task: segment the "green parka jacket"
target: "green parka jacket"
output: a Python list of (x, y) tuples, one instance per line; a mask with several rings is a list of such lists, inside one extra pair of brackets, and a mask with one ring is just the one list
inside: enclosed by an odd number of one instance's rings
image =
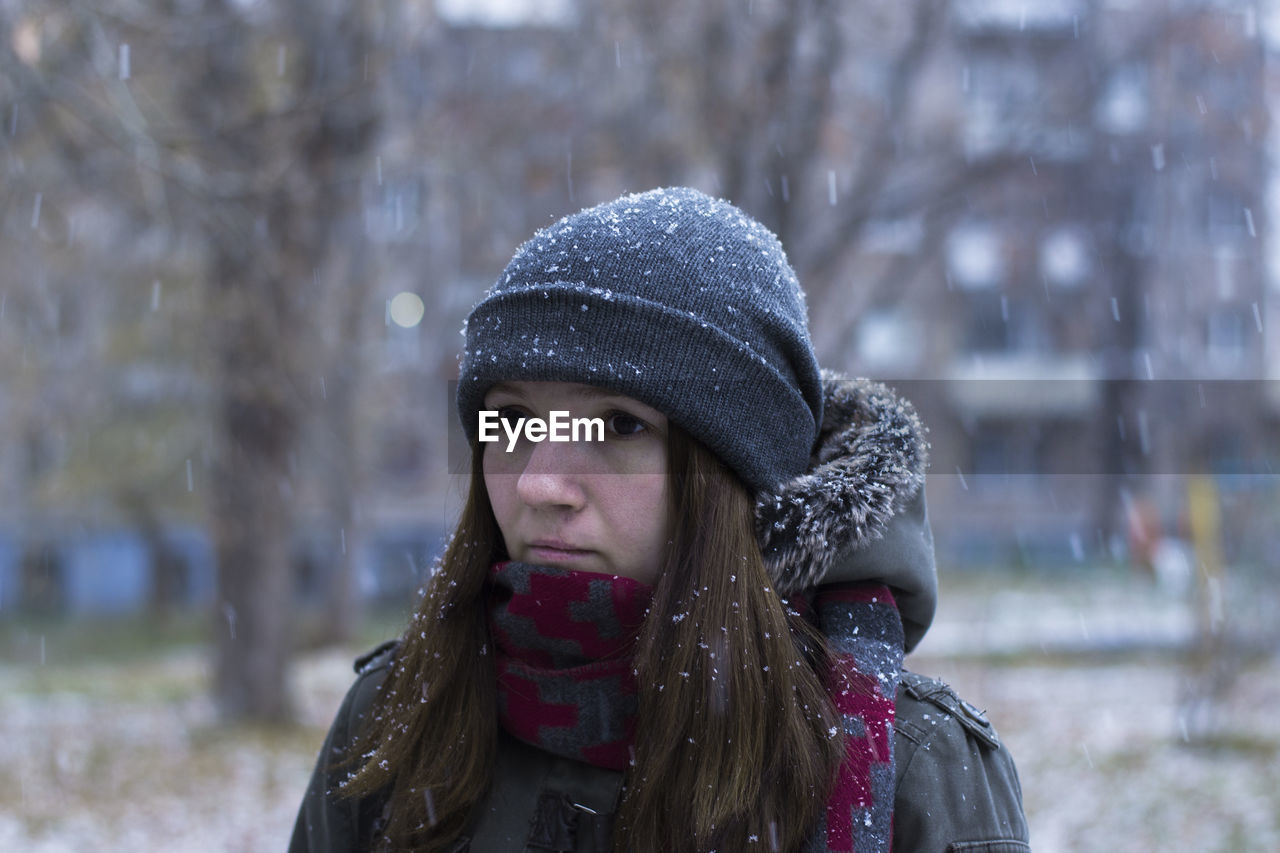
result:
[[(897, 851), (988, 853), (1026, 853), (1030, 848), (1015, 765), (988, 720), (942, 682), (905, 671), (897, 699), (895, 727), (895, 787), (893, 849)], [(603, 853), (611, 848), (599, 843), (594, 827), (612, 813), (621, 775), (554, 756), (503, 735), (495, 787), (468, 839), (458, 847), (459, 853), (517, 853), (560, 849), (528, 845), (540, 814), (538, 798), (547, 791), (568, 796), (580, 813), (575, 846), (566, 848), (581, 853)], [(345, 756), (355, 732), (371, 706), (391, 660), (391, 650), (383, 648), (371, 659), (362, 658), (359, 678), (349, 692), (328, 734), (298, 815), (289, 853), (343, 853), (367, 849), (382, 811), (381, 803), (338, 798), (334, 793), (349, 770), (333, 766)]]
[[(890, 586), (902, 616), (907, 653), (914, 649), (929, 627), (936, 607), (936, 570), (923, 490), (926, 446), (921, 426), (909, 405), (878, 384), (825, 375), (824, 423), (809, 473), (757, 502), (757, 526), (766, 563), (777, 590), (787, 596), (822, 584), (873, 581)], [(896, 699), (893, 850), (926, 853), (1024, 853), (1030, 849), (1019, 782), (1013, 760), (984, 715), (941, 682), (904, 670)], [(601, 853), (610, 849), (613, 816), (622, 774), (561, 758), (502, 735), (493, 785), (457, 853), (516, 853), (550, 851)], [(392, 643), (356, 661), (358, 675), (325, 740), (295, 825), (289, 853), (331, 853), (367, 849), (383, 816), (381, 802), (341, 798), (337, 787), (351, 768), (338, 766), (374, 702), (395, 650)]]

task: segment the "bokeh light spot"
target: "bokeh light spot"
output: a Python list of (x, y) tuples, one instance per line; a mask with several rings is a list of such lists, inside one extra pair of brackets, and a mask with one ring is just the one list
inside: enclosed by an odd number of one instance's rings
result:
[(389, 309), (391, 320), (403, 328), (412, 328), (417, 326), (423, 318), (425, 313), (425, 306), (422, 299), (416, 293), (402, 292), (391, 298)]

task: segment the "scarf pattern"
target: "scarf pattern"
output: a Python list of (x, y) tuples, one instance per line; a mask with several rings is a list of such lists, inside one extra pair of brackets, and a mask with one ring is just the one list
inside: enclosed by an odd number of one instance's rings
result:
[(626, 578), (508, 562), (495, 565), (490, 573), (489, 620), (496, 651), (499, 721), (512, 736), (558, 755), (621, 772), (629, 765), (638, 700), (631, 655), (652, 594), (648, 586)]
[(889, 589), (883, 585), (863, 583), (823, 589), (813, 599), (811, 616), (827, 639), (833, 658), (825, 683), (842, 721), (846, 754), (828, 798), (824, 821), (805, 848), (812, 853), (864, 853), (891, 849), (894, 778), (893, 728), (896, 695), (902, 666), (904, 633), (899, 612)]
[[(551, 753), (621, 772), (630, 764), (638, 700), (631, 656), (653, 592), (649, 586), (626, 578), (507, 562), (494, 565), (490, 575), (489, 615), (496, 655), (500, 723), (510, 735)], [(826, 635), (833, 659), (824, 681), (840, 718), (846, 751), (822, 819), (805, 847), (806, 853), (867, 853), (890, 850), (894, 777), (892, 725), (903, 650), (902, 624), (891, 593), (882, 585), (854, 584), (824, 589), (810, 599), (791, 602)]]

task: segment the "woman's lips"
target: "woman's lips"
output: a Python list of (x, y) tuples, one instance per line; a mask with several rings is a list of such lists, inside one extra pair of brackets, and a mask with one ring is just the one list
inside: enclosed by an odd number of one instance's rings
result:
[(590, 557), (594, 552), (590, 550), (577, 548), (562, 542), (550, 540), (541, 540), (527, 544), (527, 550), (530, 561), (535, 563), (556, 562), (578, 562)]

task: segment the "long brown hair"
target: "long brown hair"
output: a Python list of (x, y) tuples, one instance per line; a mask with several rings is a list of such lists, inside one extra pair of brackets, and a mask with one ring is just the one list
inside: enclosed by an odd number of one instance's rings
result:
[[(668, 443), (671, 490), (670, 545), (636, 651), (639, 699), (634, 766), (628, 771), (615, 834), (615, 851), (745, 849), (753, 839), (766, 851), (799, 849), (820, 815), (842, 753), (838, 720), (820, 680), (828, 658), (822, 638), (780, 600), (769, 582), (755, 538), (751, 498), (745, 486), (705, 447), (671, 424)], [(343, 790), (348, 796), (389, 795), (390, 812), (385, 834), (393, 849), (444, 850), (458, 838), (491, 783), (497, 746), (496, 679), (485, 619), (484, 583), (490, 563), (505, 556), (483, 481), (479, 449), (473, 452), (470, 490), (454, 535), (403, 638), (393, 666), (357, 743), (360, 765)]]

